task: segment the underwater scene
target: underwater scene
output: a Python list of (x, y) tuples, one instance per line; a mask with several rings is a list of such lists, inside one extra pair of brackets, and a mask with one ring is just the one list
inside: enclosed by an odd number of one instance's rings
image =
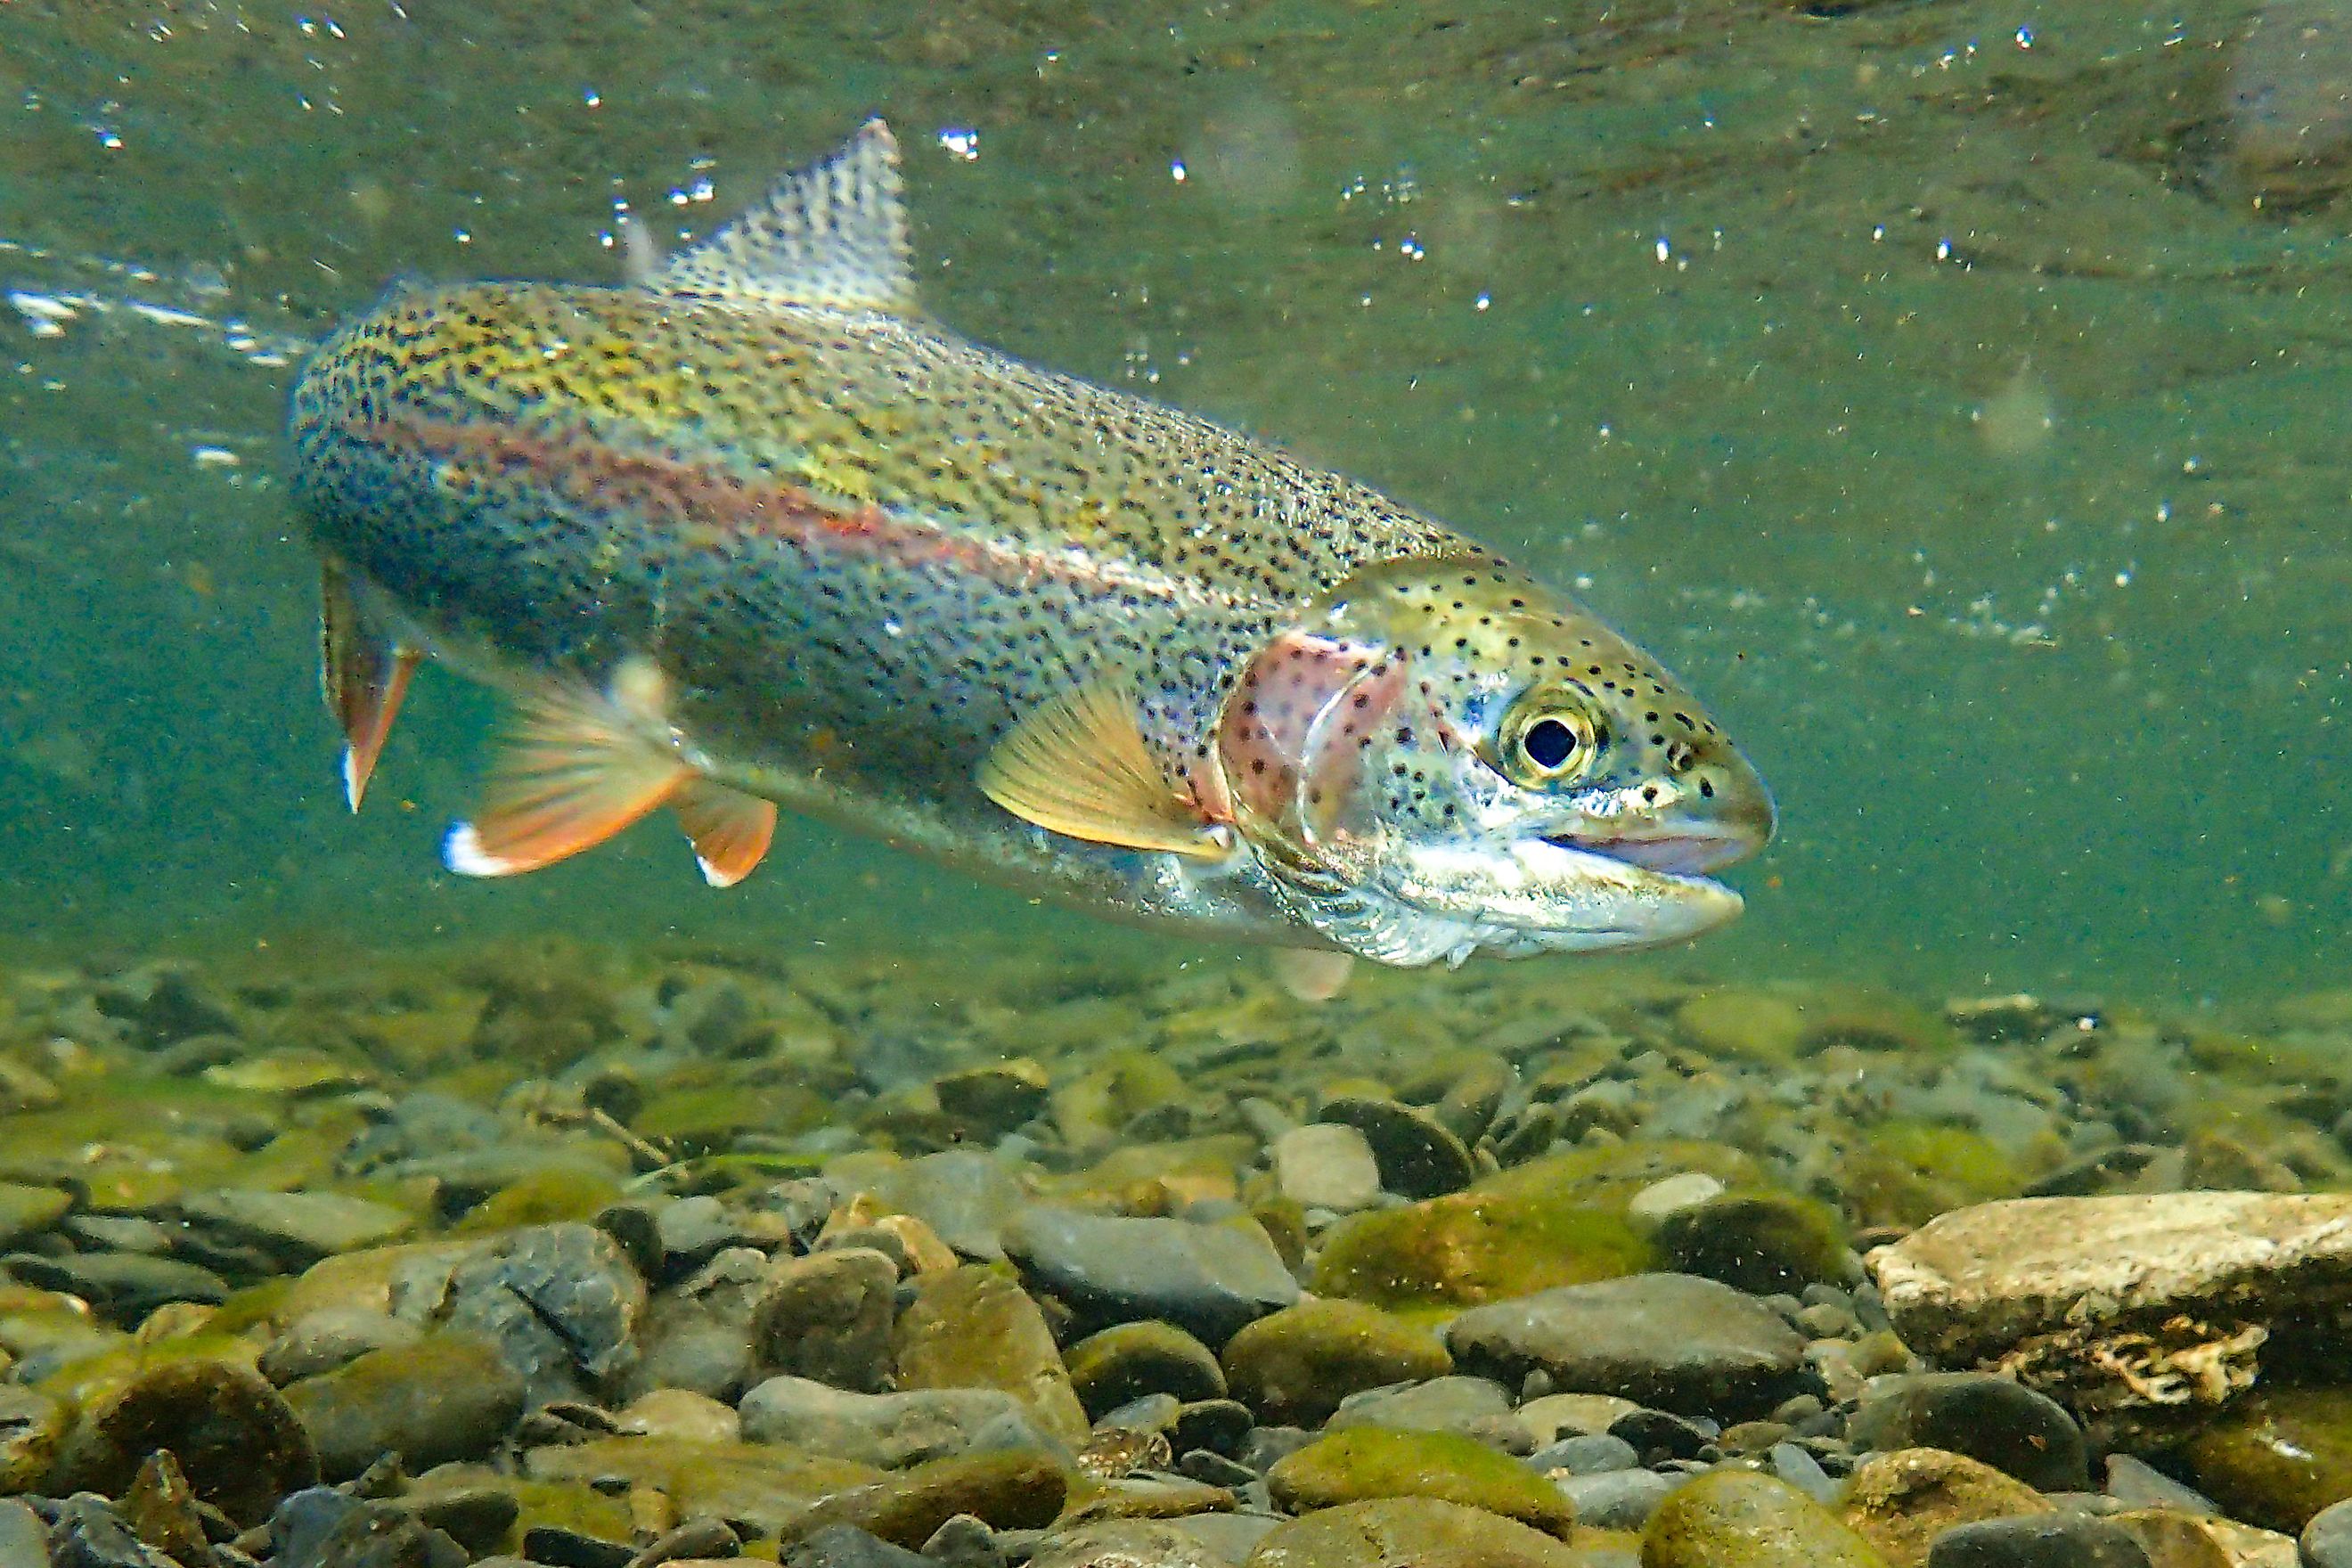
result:
[(0, 0), (0, 1568), (641, 1568), (747, 1558), (817, 1568), (2352, 1568), (2352, 5), (2299, 0), (2159, 10), (2078, 0), (1056, 2)]

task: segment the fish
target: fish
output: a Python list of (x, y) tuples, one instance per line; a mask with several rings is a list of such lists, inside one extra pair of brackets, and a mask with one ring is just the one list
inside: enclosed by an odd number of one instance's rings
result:
[(740, 883), (768, 853), (780, 810), (877, 837), (971, 875), (1149, 927), (1286, 950), (1316, 987), (1340, 956), (1399, 966), (1678, 942), (1731, 920), (1742, 900), (1710, 874), (1755, 852), (1774, 831), (1774, 802), (1753, 767), (1678, 679), (1580, 605), (1419, 511), (1253, 437), (966, 342), (918, 306), (898, 148), (879, 118), (712, 234), (617, 284), (492, 281), (401, 288), (333, 333), (303, 365), (290, 397), (291, 496), (321, 560), (321, 688), (342, 733), (345, 796), (357, 812), (416, 666), (436, 659), (511, 700), (477, 810), (442, 840), (449, 871), (499, 878), (554, 864), (666, 809), (713, 886)]

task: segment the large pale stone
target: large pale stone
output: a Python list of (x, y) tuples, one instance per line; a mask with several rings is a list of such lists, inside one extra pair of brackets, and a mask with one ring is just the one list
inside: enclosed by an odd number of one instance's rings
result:
[(1868, 1258), (1896, 1330), (1911, 1348), (1944, 1364), (1994, 1367), (2061, 1396), (2083, 1415), (2137, 1421), (2172, 1407), (2220, 1405), (2252, 1386), (2273, 1328), (2289, 1320), (2325, 1321), (2352, 1301), (2352, 1194), (2197, 1191), (2167, 1194), (2022, 1199), (1980, 1205), (1948, 1214)]

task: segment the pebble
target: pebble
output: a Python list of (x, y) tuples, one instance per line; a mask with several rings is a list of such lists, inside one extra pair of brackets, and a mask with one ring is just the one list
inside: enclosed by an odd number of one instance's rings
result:
[(896, 1384), (902, 1391), (991, 1387), (1005, 1390), (1021, 1402), (1040, 1431), (1066, 1445), (1076, 1446), (1085, 1440), (1089, 1423), (1041, 1309), (1001, 1267), (974, 1264), (921, 1277), (896, 1327), (893, 1339)]
[(1276, 1183), (1284, 1196), (1307, 1209), (1322, 1208), (1344, 1215), (1372, 1206), (1381, 1194), (1381, 1174), (1371, 1147), (1362, 1132), (1350, 1124), (1324, 1122), (1291, 1129), (1276, 1139), (1269, 1152)]
[(1580, 1434), (1560, 1439), (1534, 1452), (1528, 1458), (1528, 1466), (1541, 1472), (1576, 1476), (1591, 1476), (1639, 1468), (1639, 1455), (1630, 1444), (1612, 1434)]
[(69, 1411), (62, 1401), (26, 1386), (0, 1384), (0, 1496), (37, 1491), (47, 1477), (68, 1422)]
[(131, 1326), (160, 1306), (179, 1301), (216, 1304), (227, 1300), (229, 1284), (208, 1268), (171, 1258), (130, 1253), (84, 1253), (56, 1258), (16, 1252), (0, 1258), (7, 1272), (25, 1283), (75, 1295), (89, 1301), (113, 1321)]
[(937, 1568), (930, 1560), (915, 1552), (892, 1545), (855, 1526), (841, 1524), (821, 1528), (786, 1549), (779, 1557), (780, 1568)]
[(2352, 1495), (2352, 1388), (2279, 1388), (2260, 1392), (2203, 1426), (2181, 1450), (2195, 1486), (2229, 1516), (2268, 1529), (2295, 1532), (2323, 1509)]
[(1028, 1560), (1030, 1568), (1224, 1568), (1228, 1560), (1207, 1550), (1196, 1536), (1169, 1524), (1144, 1520), (1115, 1520), (1089, 1524), (1075, 1530), (1055, 1531), (1049, 1544)]
[[(22, 1239), (50, 1228), (73, 1207), (73, 1199), (68, 1193), (58, 1187), (0, 1181), (0, 1247), (16, 1246)], [(0, 1115), (6, 1114), (5, 1107), (0, 1107)]]
[(876, 1199), (886, 1207), (920, 1217), (950, 1248), (965, 1257), (997, 1262), (1004, 1258), (1003, 1228), (1027, 1200), (1012, 1166), (994, 1155), (970, 1150), (950, 1150), (916, 1158), (878, 1175), (870, 1185)]
[(522, 1380), (529, 1402), (597, 1397), (638, 1354), (633, 1335), (646, 1307), (646, 1287), (613, 1237), (585, 1223), (562, 1223), (509, 1230), (480, 1248), (457, 1257), (430, 1256), (394, 1273), (390, 1310), (397, 1318), (478, 1334), (495, 1345), (502, 1361)]
[(1247, 1323), (1298, 1300), (1300, 1288), (1261, 1229), (1250, 1224), (1200, 1224), (1176, 1218), (1110, 1216), (1039, 1206), (1021, 1213), (1005, 1232), (1006, 1251), (1033, 1287), (1061, 1300), (1087, 1331), (1117, 1322), (1156, 1318), (1174, 1323), (1213, 1346), (1222, 1346)]
[(1960, 1525), (1936, 1537), (1927, 1554), (1926, 1568), (2154, 1568), (2147, 1554), (2132, 1532), (2107, 1521), (2084, 1516), (2049, 1514), (2024, 1518), (1997, 1520)]
[(283, 1268), (299, 1270), (327, 1256), (387, 1243), (413, 1227), (411, 1215), (389, 1205), (331, 1192), (280, 1192), (235, 1188), (220, 1188), (188, 1193), (173, 1207), (179, 1220), (214, 1230), (231, 1241), (251, 1243), (266, 1250)]
[(1886, 1377), (1871, 1383), (1849, 1422), (1848, 1436), (1857, 1448), (1934, 1447), (1961, 1453), (1981, 1460), (2042, 1491), (2082, 1491), (2091, 1485), (2084, 1435), (2062, 1405), (2011, 1379), (1982, 1373), (1962, 1373)]
[(281, 1387), (297, 1380), (332, 1371), (370, 1352), (415, 1342), (422, 1335), (415, 1326), (373, 1308), (352, 1305), (328, 1308), (307, 1313), (289, 1325), (262, 1350), (257, 1365), (265, 1376)]
[(1445, 1433), (1393, 1431), (1366, 1426), (1326, 1436), (1284, 1458), (1267, 1471), (1266, 1479), (1275, 1502), (1294, 1512), (1381, 1498), (1416, 1496), (1459, 1503), (1564, 1536), (1575, 1521), (1575, 1511), (1559, 1489), (1511, 1458), (1467, 1438)]
[(1968, 1522), (2043, 1514), (2052, 1506), (2040, 1493), (1988, 1465), (1958, 1454), (1927, 1448), (1913, 1448), (1870, 1456), (1856, 1467), (1843, 1497), (1844, 1520), (1895, 1563), (1922, 1563), (1931, 1542), (1947, 1531)]
[(1040, 1529), (1050, 1523), (1062, 1510), (1070, 1480), (1058, 1461), (1041, 1452), (1031, 1451), (975, 1454), (929, 1461), (869, 1484), (834, 1490), (787, 1528), (790, 1535), (839, 1522), (853, 1523), (895, 1544), (919, 1546), (956, 1514), (970, 1514), (998, 1529)]
[(1798, 1391), (1805, 1343), (1780, 1317), (1757, 1300), (1716, 1281), (1673, 1274), (1652, 1274), (1553, 1289), (1465, 1311), (1448, 1326), (1444, 1341), (1461, 1368), (1514, 1384), (1532, 1371), (1544, 1371), (1557, 1388), (1614, 1394), (1663, 1409), (1742, 1417), (1761, 1415)]
[(0, 1563), (11, 1568), (45, 1568), (50, 1562), (48, 1525), (21, 1496), (0, 1497)]

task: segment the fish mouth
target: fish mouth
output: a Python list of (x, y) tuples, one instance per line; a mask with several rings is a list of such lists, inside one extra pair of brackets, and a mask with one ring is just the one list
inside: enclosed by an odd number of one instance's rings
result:
[(1750, 833), (1704, 827), (1689, 827), (1663, 832), (1608, 837), (1572, 833), (1540, 836), (1542, 841), (1560, 849), (1602, 857), (1672, 876), (1696, 879), (1748, 858), (1760, 847), (1759, 840)]

